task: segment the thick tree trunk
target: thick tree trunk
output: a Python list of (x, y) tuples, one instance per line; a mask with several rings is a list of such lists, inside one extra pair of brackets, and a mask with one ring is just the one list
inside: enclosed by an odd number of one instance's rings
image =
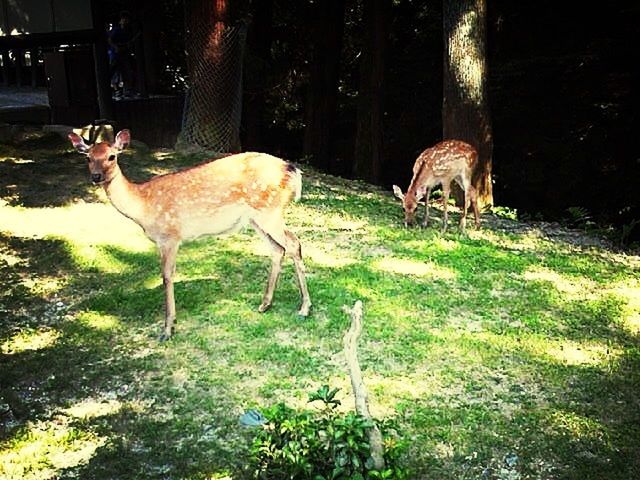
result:
[(245, 150), (264, 150), (262, 125), (264, 124), (265, 107), (266, 103), (265, 93), (269, 87), (269, 74), (272, 62), (271, 49), (273, 38), (273, 0), (255, 0), (252, 4), (252, 21), (247, 33), (248, 56), (245, 62), (245, 87), (243, 101), (243, 119), (242, 123), (243, 143)]
[(187, 66), (189, 75), (189, 87), (187, 95), (181, 141), (185, 143), (223, 152), (234, 152), (240, 150), (240, 131), (242, 80), (242, 59), (244, 47), (245, 28), (241, 21), (245, 14), (246, 0), (186, 0), (185, 7)]
[(313, 165), (326, 171), (330, 168), (336, 118), (338, 78), (344, 26), (344, 0), (325, 0), (314, 3), (314, 16), (316, 20), (313, 26), (313, 57), (310, 63), (310, 86), (307, 94), (305, 115), (306, 124), (303, 147), (304, 154), (310, 157)]
[(378, 183), (381, 179), (383, 156), (383, 121), (384, 107), (383, 103), (384, 91), (383, 87), (384, 77), (385, 57), (387, 48), (391, 9), (391, 0), (371, 0), (363, 2), (364, 45), (361, 59), (357, 113), (357, 126), (353, 173), (355, 177), (363, 179), (373, 183)]
[(142, 66), (144, 69), (145, 81), (145, 85), (138, 89), (142, 93), (142, 88), (149, 92), (156, 93), (159, 91), (161, 67), (162, 69), (161, 34), (160, 26), (162, 21), (162, 11), (155, 0), (144, 0), (142, 3), (142, 11), (139, 19), (142, 31), (141, 43), (144, 56), (144, 62)]
[(487, 89), (486, 42), (486, 0), (443, 0), (444, 65), (443, 92), (443, 138), (448, 139), (457, 139), (465, 141), (476, 147), (479, 154), (479, 164), (475, 171), (473, 183), (478, 191), (478, 202), (481, 207), (493, 204), (492, 180), (491, 176), (492, 168), (493, 139)]

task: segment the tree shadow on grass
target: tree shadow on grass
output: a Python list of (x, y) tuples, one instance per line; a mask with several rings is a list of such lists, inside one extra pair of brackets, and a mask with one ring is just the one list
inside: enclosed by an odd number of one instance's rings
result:
[[(168, 475), (206, 475), (228, 470), (230, 465), (237, 465), (237, 452), (248, 444), (240, 438), (232, 448), (226, 444), (229, 437), (237, 437), (237, 418), (231, 413), (237, 405), (233, 396), (216, 399), (221, 403), (229, 399), (224, 411), (205, 403), (203, 409), (212, 408), (209, 427), (180, 416), (180, 412), (190, 411), (196, 392), (183, 396), (173, 390), (172, 372), (163, 370), (158, 357), (172, 344), (162, 345), (149, 338), (149, 317), (161, 316), (163, 292), (161, 287), (146, 288), (142, 285), (149, 276), (157, 272), (157, 256), (152, 253), (134, 253), (110, 247), (106, 251), (128, 266), (122, 274), (82, 270), (68, 254), (68, 246), (62, 240), (27, 240), (3, 236), (2, 241), (21, 255), (21, 271), (6, 279), (10, 283), (20, 280), (22, 275), (31, 277), (73, 275), (61, 293), (61, 298), (66, 298), (76, 289), (85, 290), (99, 277), (104, 293), (91, 293), (89, 299), (75, 306), (72, 316), (59, 315), (46, 324), (33, 310), (39, 299), (25, 291), (23, 299), (13, 290), (6, 295), (15, 303), (6, 305), (9, 310), (27, 309), (34, 318), (27, 329), (17, 315), (3, 319), (1, 335), (7, 349), (1, 353), (0, 416), (0, 439), (20, 451), (20, 441), (29, 442), (51, 430), (64, 433), (65, 438), (77, 438), (80, 443), (88, 435), (105, 441), (85, 465), (81, 462), (69, 467), (52, 467), (58, 477), (103, 478), (107, 477), (130, 478), (164, 478)], [(86, 418), (74, 418), (66, 409), (88, 402), (102, 404), (114, 400), (120, 407), (118, 412)], [(46, 440), (50, 454), (73, 453), (74, 442), (57, 447), (57, 437)], [(37, 338), (40, 332), (50, 333), (48, 342), (15, 343), (11, 341), (16, 333)], [(182, 301), (183, 312), (201, 308), (200, 301), (190, 297)], [(50, 457), (43, 453), (42, 464), (25, 467), (39, 469), (49, 465)], [(2, 273), (12, 272), (12, 268), (2, 265)], [(194, 437), (199, 440), (194, 445), (186, 440)], [(196, 285), (197, 292), (204, 289), (204, 285)], [(41, 301), (44, 309), (48, 301), (44, 297)]]
[(58, 239), (29, 239), (13, 237), (0, 232), (0, 309), (3, 315), (0, 332), (0, 342), (20, 328), (40, 325), (48, 320), (52, 313), (51, 297), (56, 294), (47, 292), (46, 288), (37, 286), (37, 280), (43, 278), (51, 278), (58, 282), (62, 282), (76, 271), (66, 242)]
[(56, 134), (40, 134), (12, 145), (0, 145), (0, 176), (2, 180), (0, 195), (10, 206), (39, 207), (61, 206), (77, 200), (93, 201), (97, 198), (88, 180), (86, 160), (83, 156), (71, 152), (67, 143)]

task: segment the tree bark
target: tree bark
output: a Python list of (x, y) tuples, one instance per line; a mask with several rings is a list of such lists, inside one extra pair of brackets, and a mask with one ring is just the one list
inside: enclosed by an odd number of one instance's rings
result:
[[(474, 173), (473, 183), (478, 192), (478, 202), (481, 207), (493, 204), (492, 171), (493, 137), (488, 97), (486, 53), (486, 19), (487, 13), (486, 0), (443, 0), (444, 67), (443, 78), (443, 138), (464, 140), (477, 148), (479, 155), (479, 164)], [(456, 188), (456, 198), (461, 204), (461, 193)]]
[(273, 39), (273, 0), (255, 0), (252, 4), (252, 19), (247, 34), (248, 56), (245, 62), (245, 85), (243, 101), (243, 119), (242, 123), (243, 145), (245, 150), (264, 151), (263, 138), (263, 127), (266, 103), (266, 92), (269, 87), (270, 72), (272, 63), (271, 50)]
[(187, 65), (189, 76), (189, 87), (186, 100), (185, 115), (181, 137), (182, 142), (223, 152), (235, 152), (240, 150), (240, 133), (242, 74), (242, 60), (245, 33), (241, 21), (246, 13), (246, 0), (186, 0), (185, 7)]
[(391, 0), (372, 0), (363, 2), (364, 45), (360, 62), (360, 73), (357, 112), (357, 128), (353, 172), (355, 177), (363, 179), (372, 183), (378, 183), (381, 179), (383, 159), (384, 74), (386, 53), (388, 41), (391, 7)]
[(307, 96), (305, 114), (306, 124), (304, 136), (303, 149), (304, 154), (310, 157), (312, 164), (320, 169), (328, 171), (331, 163), (332, 147), (334, 140), (334, 130), (337, 118), (337, 95), (340, 59), (344, 27), (344, 0), (323, 0), (314, 4), (314, 16), (316, 20), (313, 26), (313, 57), (310, 63), (310, 84)]

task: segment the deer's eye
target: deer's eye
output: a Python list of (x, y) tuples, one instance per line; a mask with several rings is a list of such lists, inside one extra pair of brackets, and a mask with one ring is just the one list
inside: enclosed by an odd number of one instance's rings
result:
[(109, 161), (114, 161), (116, 158), (116, 156), (112, 154), (112, 156), (111, 154), (108, 158)]

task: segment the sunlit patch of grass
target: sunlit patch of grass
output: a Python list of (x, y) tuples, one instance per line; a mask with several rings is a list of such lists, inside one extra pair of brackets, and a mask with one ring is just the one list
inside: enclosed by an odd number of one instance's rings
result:
[(4, 341), (0, 346), (0, 351), (5, 354), (16, 354), (27, 351), (39, 350), (51, 347), (57, 342), (61, 335), (59, 331), (49, 328), (44, 328), (37, 330), (24, 330), (19, 332), (12, 337)]
[(23, 280), (22, 284), (27, 288), (33, 292), (36, 292), (45, 296), (50, 296), (61, 290), (66, 285), (66, 279), (50, 275), (43, 275), (35, 278), (28, 278)]
[(609, 367), (621, 353), (621, 349), (615, 349), (608, 345), (604, 344), (598, 344), (594, 342), (576, 342), (566, 341), (561, 343), (548, 345), (546, 347), (546, 354), (555, 361), (559, 362), (565, 365), (606, 366)]
[(338, 254), (325, 246), (307, 245), (304, 251), (305, 258), (309, 258), (313, 262), (324, 267), (343, 267), (357, 263), (357, 259), (348, 255), (344, 255)]
[[(111, 205), (82, 203), (67, 207), (57, 208), (40, 208), (4, 207), (0, 209), (0, 222), (3, 226), (4, 231), (15, 236), (36, 238), (53, 237), (63, 238), (73, 244), (79, 245), (84, 248), (96, 245), (110, 245), (117, 244), (133, 251), (146, 251), (152, 246), (138, 226), (121, 215)], [(82, 249), (77, 252), (82, 256)]]
[(85, 464), (93, 457), (97, 449), (106, 443), (106, 438), (70, 426), (67, 422), (63, 418), (61, 422), (36, 422), (25, 427), (0, 449), (0, 476), (8, 480), (29, 479), (55, 479), (65, 469)]
[(597, 284), (589, 279), (584, 277), (580, 278), (571, 277), (567, 277), (558, 272), (543, 266), (533, 265), (524, 272), (523, 278), (529, 281), (539, 281), (551, 283), (558, 293), (564, 295), (568, 298), (584, 298), (588, 296), (595, 296), (597, 292)]
[(114, 400), (107, 400), (85, 399), (61, 411), (70, 417), (74, 417), (78, 419), (87, 419), (115, 414), (119, 412), (122, 406), (121, 402)]
[(624, 316), (622, 324), (630, 333), (636, 335), (640, 334), (640, 278), (635, 278), (614, 283), (610, 288), (610, 292), (625, 300)]
[(90, 311), (84, 311), (77, 314), (77, 320), (93, 329), (105, 331), (113, 330), (121, 327), (120, 319), (112, 315), (102, 314)]
[(551, 412), (547, 420), (549, 423), (548, 428), (552, 429), (555, 435), (566, 435), (577, 441), (586, 439), (593, 440), (604, 441), (607, 436), (606, 428), (600, 423), (591, 418), (566, 410), (556, 410)]
[(455, 272), (448, 268), (440, 266), (431, 262), (419, 262), (406, 259), (390, 257), (386, 257), (373, 262), (373, 268), (382, 271), (404, 275), (424, 276), (432, 279), (451, 280), (456, 276)]

